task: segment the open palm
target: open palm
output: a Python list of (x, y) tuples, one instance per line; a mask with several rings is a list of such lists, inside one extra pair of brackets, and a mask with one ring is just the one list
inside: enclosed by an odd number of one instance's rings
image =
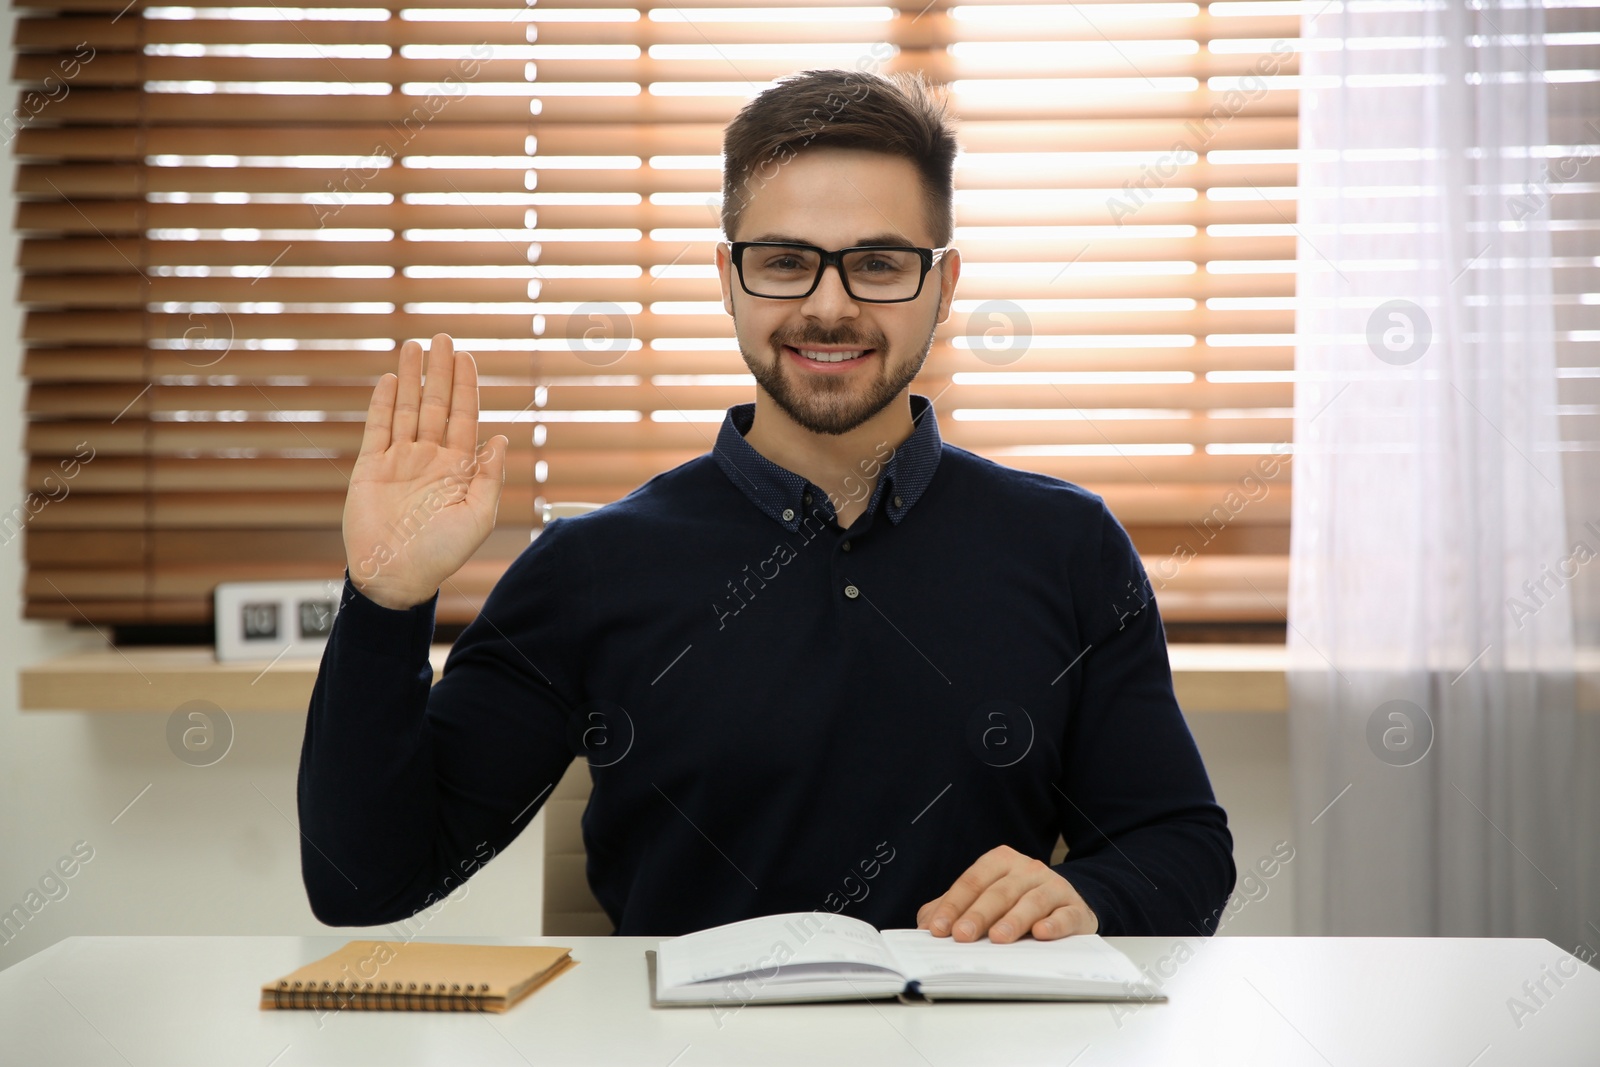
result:
[(427, 354), (424, 386), (422, 345), (412, 340), (402, 344), (398, 374), (384, 374), (374, 390), (343, 513), (343, 536), (351, 581), (363, 594), (383, 606), (398, 609), (429, 601), (444, 580), (459, 570), (492, 532), (502, 487), (508, 437), (496, 434), (481, 451), (476, 447), (479, 410), (476, 364), (469, 353), (454, 353), (451, 337), (442, 333), (433, 336)]

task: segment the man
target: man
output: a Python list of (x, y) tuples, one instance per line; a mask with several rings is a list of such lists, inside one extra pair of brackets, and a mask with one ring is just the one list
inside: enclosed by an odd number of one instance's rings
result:
[[(592, 513), (551, 523), (508, 569), (454, 646), (432, 691), (427, 655), (438, 588), (480, 545), (493, 526), (508, 440), (498, 434), (476, 453), (476, 365), (438, 334), (424, 359), (413, 341), (375, 390), (345, 509), (346, 589), (311, 702), (300, 775), (303, 873), (314, 912), (328, 924), (373, 924), (406, 918), (441, 897), (523, 830), (576, 754), (588, 757), (594, 788), (584, 821), (591, 887), (622, 935), (674, 935), (762, 914), (831, 910), (887, 927), (920, 926), (961, 941), (1084, 934), (1210, 934), (1235, 881), (1229, 830), (1173, 694), (1162, 626), (1138, 555), (1099, 497), (1060, 480), (1004, 467), (942, 443), (931, 402), (908, 391), (953, 300), (961, 259), (952, 247), (954, 132), (922, 79), (812, 70), (782, 81), (746, 106), (725, 131), (724, 242), (715, 251), (724, 304), (757, 387), (754, 403), (731, 407), (712, 450)], [(1069, 848), (1063, 864), (1047, 865), (1059, 833)]]

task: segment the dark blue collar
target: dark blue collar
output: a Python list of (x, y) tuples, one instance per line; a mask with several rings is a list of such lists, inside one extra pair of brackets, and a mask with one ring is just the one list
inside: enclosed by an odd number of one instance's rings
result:
[[(836, 512), (828, 493), (802, 477), (770, 461), (744, 439), (754, 422), (755, 402), (729, 407), (712, 454), (728, 478), (764, 513), (793, 533), (805, 515), (814, 512), (836, 522)], [(942, 440), (931, 402), (920, 394), (909, 395), (914, 431), (891, 455), (887, 445), (878, 454), (863, 457), (863, 474), (869, 477), (876, 463), (882, 471), (865, 514), (874, 514), (882, 500), (889, 520), (897, 525), (929, 485), (942, 453)], [(848, 490), (835, 487), (834, 494), (842, 498)]]

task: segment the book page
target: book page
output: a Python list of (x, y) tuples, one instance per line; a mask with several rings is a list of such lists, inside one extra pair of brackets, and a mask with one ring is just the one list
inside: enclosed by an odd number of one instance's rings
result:
[(908, 979), (923, 982), (953, 979), (993, 980), (993, 984), (1010, 986), (1020, 984), (1009, 979), (1033, 980), (1050, 986), (1055, 983), (1107, 983), (1120, 989), (1124, 983), (1140, 983), (1143, 977), (1132, 961), (1097, 935), (1077, 935), (1045, 942), (1028, 937), (1012, 943), (996, 944), (985, 937), (971, 943), (958, 943), (947, 937), (937, 937), (926, 929), (884, 930), (880, 936)]
[(804, 912), (765, 916), (712, 928), (660, 942), (656, 963), (663, 986), (682, 986), (751, 974), (763, 982), (783, 982), (785, 974), (794, 979), (814, 980), (829, 975), (877, 975), (895, 971), (895, 962), (875, 928), (859, 919), (823, 912)]

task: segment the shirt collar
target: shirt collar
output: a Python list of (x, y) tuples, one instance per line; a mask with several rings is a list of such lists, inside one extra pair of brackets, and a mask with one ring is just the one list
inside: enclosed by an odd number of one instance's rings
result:
[[(764, 513), (793, 533), (798, 529), (804, 516), (814, 512), (830, 520), (837, 519), (829, 495), (808, 480), (770, 461), (744, 439), (754, 422), (755, 402), (729, 407), (713, 450), (713, 457), (730, 480)], [(898, 525), (931, 481), (942, 451), (942, 440), (931, 401), (918, 393), (909, 396), (914, 429), (912, 434), (884, 460), (886, 448), (862, 459), (864, 474), (870, 475), (874, 462), (883, 468), (867, 510), (869, 515), (885, 500), (885, 512), (892, 523)]]

